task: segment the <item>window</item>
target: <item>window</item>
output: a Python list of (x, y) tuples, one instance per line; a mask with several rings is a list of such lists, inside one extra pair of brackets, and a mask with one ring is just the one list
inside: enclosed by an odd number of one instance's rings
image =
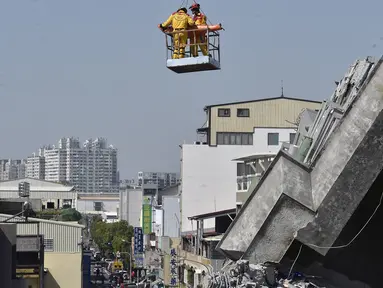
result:
[(94, 202), (94, 210), (97, 211), (102, 211), (103, 204), (102, 206), (102, 204), (104, 203), (100, 202)]
[(54, 243), (53, 238), (44, 238), (44, 250), (47, 251), (54, 251)]
[(296, 133), (290, 133), (290, 142), (288, 143), (293, 144), (295, 139)]
[(245, 174), (245, 163), (237, 163), (237, 176), (244, 176)]
[(241, 163), (237, 163), (237, 176), (241, 176), (254, 175), (255, 173), (251, 166), (249, 164)]
[(249, 133), (229, 132), (217, 132), (217, 145), (253, 145), (253, 133)]
[(279, 133), (268, 133), (268, 145), (273, 146), (278, 146), (279, 144)]
[(237, 117), (249, 117), (250, 115), (249, 109), (247, 108), (240, 108), (238, 109), (237, 110)]
[(219, 108), (218, 111), (218, 117), (230, 117), (230, 109), (224, 108)]

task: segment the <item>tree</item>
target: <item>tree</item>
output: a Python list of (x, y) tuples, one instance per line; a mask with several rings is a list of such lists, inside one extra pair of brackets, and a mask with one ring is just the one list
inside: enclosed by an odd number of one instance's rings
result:
[(133, 227), (129, 225), (128, 221), (122, 221), (111, 223), (105, 223), (101, 217), (95, 216), (92, 220), (91, 229), (91, 236), (94, 242), (99, 248), (101, 253), (105, 255), (111, 252), (115, 252), (119, 251), (124, 252), (130, 252), (131, 240), (133, 236)]
[(37, 218), (46, 219), (46, 220), (55, 219), (59, 216), (61, 212), (60, 210), (50, 209), (45, 209), (47, 210), (42, 210), (37, 212), (36, 215)]
[(67, 208), (69, 209), (65, 209), (61, 210), (60, 216), (58, 217), (60, 221), (77, 221), (81, 220), (82, 216), (80, 212), (73, 208)]

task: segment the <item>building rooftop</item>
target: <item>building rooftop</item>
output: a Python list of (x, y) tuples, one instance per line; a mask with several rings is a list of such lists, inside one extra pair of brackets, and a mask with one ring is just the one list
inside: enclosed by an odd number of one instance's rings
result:
[(52, 192), (52, 191), (59, 192), (67, 192), (74, 191), (76, 187), (69, 185), (67, 185), (51, 181), (44, 180), (40, 179), (30, 178), (21, 178), (19, 179), (10, 180), (4, 181), (0, 181), (0, 191), (11, 191), (18, 192), (18, 184), (21, 182), (26, 182), (30, 183), (30, 191), (36, 191), (45, 192), (43, 191)]
[(229, 209), (218, 211), (202, 214), (189, 217), (187, 218), (190, 220), (201, 220), (218, 217), (223, 216), (230, 214), (235, 214), (236, 212), (236, 208), (232, 208), (234, 209)]
[(267, 157), (273, 157), (277, 154), (273, 153), (269, 153), (265, 154), (266, 153), (261, 153), (259, 154), (255, 153), (250, 155), (237, 158), (236, 158), (231, 161), (241, 161), (246, 162), (255, 160), (260, 159)]
[[(56, 221), (43, 219), (38, 218), (34, 218), (28, 217), (28, 221), (33, 222), (37, 222), (46, 223), (54, 225), (59, 225), (72, 227), (83, 228), (84, 230), (85, 226), (71, 222)], [(25, 217), (16, 217), (12, 219), (11, 219), (9, 223), (16, 222), (25, 222)], [(0, 214), (0, 219), (4, 219), (5, 218), (6, 219), (14, 216), (15, 215), (4, 214)], [(1, 221), (3, 222), (5, 220)]]
[(300, 101), (313, 103), (317, 103), (319, 104), (323, 102), (321, 101), (312, 100), (306, 99), (296, 98), (290, 97), (281, 96), (277, 97), (263, 98), (260, 99), (250, 100), (234, 102), (225, 103), (215, 104), (205, 106), (204, 110), (208, 109), (208, 108), (220, 106), (225, 106), (239, 104), (244, 104), (258, 102), (264, 101), (279, 100), (285, 99), (288, 100)]
[(114, 200), (119, 199), (119, 193), (79, 193), (78, 195), (78, 199), (85, 200)]

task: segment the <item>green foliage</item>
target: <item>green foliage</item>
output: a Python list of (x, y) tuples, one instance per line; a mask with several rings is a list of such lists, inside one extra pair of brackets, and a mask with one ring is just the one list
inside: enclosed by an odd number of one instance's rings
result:
[(36, 213), (36, 217), (39, 218), (48, 220), (53, 219), (55, 219), (60, 215), (61, 211), (56, 209), (44, 209), (46, 210), (37, 211)]
[(61, 210), (60, 216), (58, 217), (59, 221), (77, 221), (81, 220), (82, 216), (80, 212), (73, 208), (68, 208), (70, 209), (65, 209)]
[(54, 219), (52, 220), (67, 221), (78, 221), (82, 219), (82, 215), (76, 209), (72, 208), (67, 208), (69, 209), (47, 209), (40, 211), (37, 212), (36, 215), (37, 218), (45, 219), (49, 220)]
[[(111, 252), (130, 252), (130, 246), (131, 240), (133, 236), (133, 227), (129, 225), (127, 221), (121, 221), (113, 223), (107, 223), (103, 222), (100, 216), (93, 217), (90, 230), (91, 230), (91, 235), (94, 242), (97, 245), (101, 252), (105, 255)], [(127, 256), (127, 254), (121, 256)]]

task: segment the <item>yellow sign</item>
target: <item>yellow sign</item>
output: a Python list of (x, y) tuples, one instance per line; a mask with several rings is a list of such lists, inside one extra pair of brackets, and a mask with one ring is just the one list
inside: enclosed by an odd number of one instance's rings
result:
[(124, 269), (123, 264), (121, 261), (114, 261), (113, 266), (113, 271), (118, 270), (122, 270)]

